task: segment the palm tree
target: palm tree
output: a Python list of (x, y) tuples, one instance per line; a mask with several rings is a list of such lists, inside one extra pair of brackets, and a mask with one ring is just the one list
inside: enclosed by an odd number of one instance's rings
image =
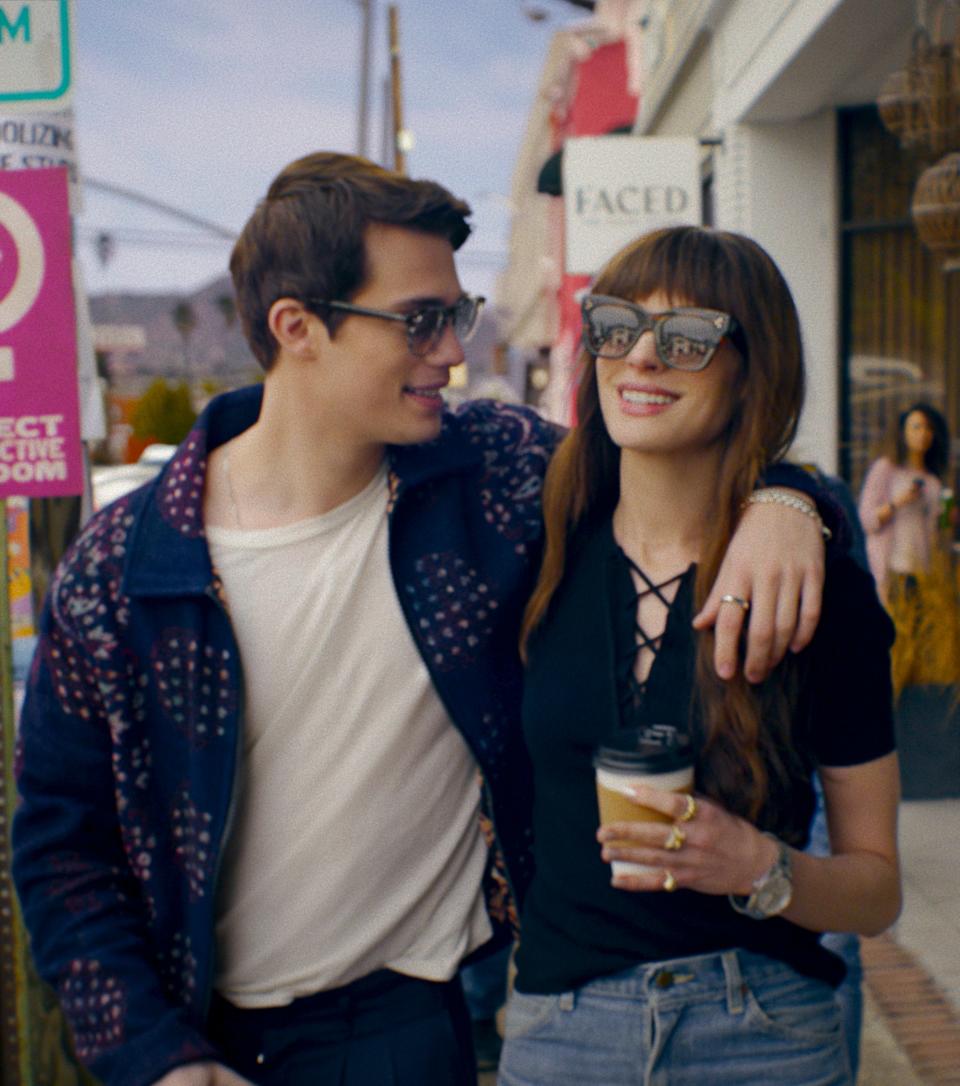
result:
[(185, 374), (189, 380), (190, 372), (189, 342), (197, 324), (197, 317), (193, 307), (189, 301), (181, 300), (174, 308), (171, 315), (174, 324), (183, 341), (183, 364)]
[(229, 294), (224, 294), (218, 296), (215, 300), (215, 305), (220, 311), (227, 328), (230, 328), (235, 324), (237, 314), (235, 298)]

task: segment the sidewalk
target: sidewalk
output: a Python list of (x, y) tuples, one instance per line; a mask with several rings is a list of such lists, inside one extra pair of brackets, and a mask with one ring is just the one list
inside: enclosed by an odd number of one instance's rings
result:
[(904, 909), (894, 928), (881, 938), (863, 941), (866, 1004), (862, 1071), (858, 1086), (943, 1086), (960, 1083), (960, 799), (910, 800), (901, 804), (900, 845), (904, 887)]

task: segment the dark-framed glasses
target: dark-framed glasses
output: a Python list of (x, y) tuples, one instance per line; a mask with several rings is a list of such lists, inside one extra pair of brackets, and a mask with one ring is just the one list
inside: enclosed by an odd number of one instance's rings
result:
[(451, 305), (426, 304), (408, 313), (402, 313), (365, 307), (337, 300), (310, 299), (311, 304), (342, 312), (405, 323), (408, 348), (412, 354), (419, 357), (426, 356), (437, 347), (446, 328), (450, 326), (460, 343), (468, 342), (475, 330), (486, 299), (482, 296), (464, 295)]
[(736, 332), (740, 325), (731, 315), (717, 310), (693, 307), (683, 307), (654, 314), (649, 313), (637, 304), (612, 296), (588, 295), (582, 299), (583, 342), (587, 350), (596, 357), (615, 360), (625, 358), (645, 331), (652, 331), (658, 357), (667, 367), (688, 371), (701, 371), (707, 366), (724, 338)]

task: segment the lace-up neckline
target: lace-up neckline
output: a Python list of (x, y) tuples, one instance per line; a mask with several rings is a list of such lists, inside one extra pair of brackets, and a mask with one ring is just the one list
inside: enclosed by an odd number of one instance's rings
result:
[(660, 650), (679, 586), (687, 571), (683, 570), (659, 583), (653, 581), (622, 549), (618, 548), (630, 571), (634, 592), (623, 599), (623, 606), (630, 615), (634, 637), (618, 652), (617, 665), (618, 688), (622, 722), (627, 726), (635, 718), (642, 705), (655, 659)]

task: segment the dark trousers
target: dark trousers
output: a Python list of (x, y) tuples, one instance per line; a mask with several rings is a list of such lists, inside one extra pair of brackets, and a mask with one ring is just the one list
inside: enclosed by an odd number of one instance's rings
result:
[(469, 1017), (458, 977), (447, 983), (435, 983), (381, 970), (340, 988), (303, 997), (284, 1007), (244, 1010), (215, 995), (211, 1007), (208, 1031), (232, 1068), (259, 1086), (476, 1086), (476, 1074)]

